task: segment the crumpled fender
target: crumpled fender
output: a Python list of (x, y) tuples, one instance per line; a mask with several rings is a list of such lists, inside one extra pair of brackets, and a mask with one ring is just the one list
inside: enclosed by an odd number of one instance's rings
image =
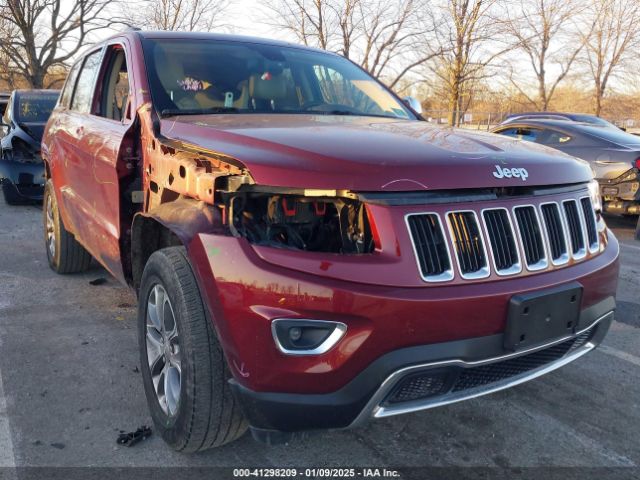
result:
[(192, 239), (199, 233), (223, 233), (222, 218), (217, 208), (200, 201), (182, 196), (178, 200), (162, 204), (150, 211), (137, 213), (134, 217), (131, 232), (131, 272), (133, 286), (137, 287), (147, 260), (153, 251), (157, 250), (159, 245), (181, 245), (188, 246)]

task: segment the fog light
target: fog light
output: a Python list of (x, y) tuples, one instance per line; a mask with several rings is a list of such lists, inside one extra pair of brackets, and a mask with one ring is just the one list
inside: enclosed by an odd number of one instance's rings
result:
[(320, 320), (296, 319), (277, 319), (272, 321), (271, 329), (275, 344), (280, 351), (288, 355), (319, 355), (325, 353), (335, 346), (345, 334), (347, 327), (344, 323), (340, 322)]
[(292, 342), (297, 342), (302, 336), (302, 329), (299, 327), (293, 327), (289, 329), (289, 336)]

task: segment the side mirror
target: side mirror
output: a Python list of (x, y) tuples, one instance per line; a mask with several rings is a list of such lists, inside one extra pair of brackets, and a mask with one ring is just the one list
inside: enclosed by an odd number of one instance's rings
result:
[(418, 114), (422, 114), (422, 105), (415, 97), (409, 96), (403, 98), (404, 103), (407, 105)]

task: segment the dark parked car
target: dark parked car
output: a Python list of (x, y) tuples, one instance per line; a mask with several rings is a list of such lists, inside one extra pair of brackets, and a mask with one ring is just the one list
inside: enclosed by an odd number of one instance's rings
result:
[(17, 204), (27, 201), (37, 201), (42, 200), (44, 185), (44, 167), (41, 156), (40, 147), (45, 125), (59, 97), (59, 90), (15, 90), (11, 95), (2, 119), (3, 136), (0, 142), (0, 181), (5, 200), (10, 205)]
[(578, 122), (616, 129), (621, 129), (614, 124), (595, 115), (578, 113), (550, 112), (522, 112), (508, 115), (502, 123), (503, 124), (531, 120), (561, 120)]
[(3, 116), (9, 101), (9, 99), (11, 95), (9, 92), (0, 92), (0, 117), (2, 117)]
[[(558, 368), (590, 352), (604, 337), (612, 322), (618, 274), (619, 243), (601, 219), (592, 173), (587, 164), (560, 152), (492, 134), (435, 128), (422, 120), (393, 93), (359, 67), (336, 54), (275, 41), (232, 36), (167, 32), (126, 32), (93, 47), (73, 66), (42, 141), (47, 176), (43, 221), (49, 265), (59, 274), (87, 269), (92, 256), (122, 282), (137, 290), (141, 376), (155, 428), (174, 449), (192, 452), (221, 445), (239, 437), (249, 427), (256, 438), (280, 442), (296, 431), (356, 426), (367, 420), (427, 409), (508, 388)], [(119, 378), (107, 365), (104, 374)]]
[[(546, 119), (515, 120), (497, 127), (492, 131), (499, 134), (548, 146), (589, 162), (600, 185), (600, 192), (603, 202), (603, 211), (616, 214), (635, 215), (640, 214), (640, 137), (626, 133), (616, 128), (605, 127), (589, 123)], [(636, 236), (640, 235), (640, 222), (639, 220)]]

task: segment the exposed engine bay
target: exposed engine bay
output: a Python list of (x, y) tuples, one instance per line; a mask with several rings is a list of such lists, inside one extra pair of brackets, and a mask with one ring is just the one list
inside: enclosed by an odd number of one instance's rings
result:
[(283, 194), (237, 192), (228, 198), (229, 226), (233, 234), (248, 239), (252, 244), (295, 249), (307, 251), (353, 254), (371, 253), (374, 249), (374, 242), (365, 205), (356, 200), (345, 198), (323, 197)]

